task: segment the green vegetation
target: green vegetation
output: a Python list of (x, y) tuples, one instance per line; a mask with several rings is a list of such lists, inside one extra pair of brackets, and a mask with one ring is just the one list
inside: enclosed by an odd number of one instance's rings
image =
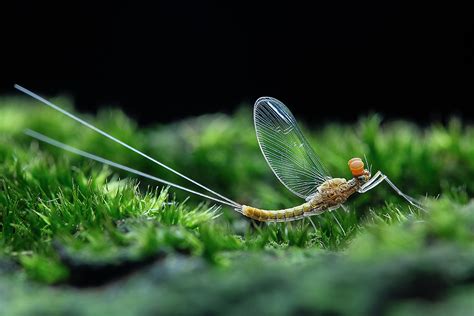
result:
[[(354, 125), (329, 124), (318, 130), (305, 129), (307, 137), (334, 177), (350, 177), (347, 162), (351, 157), (366, 155), (375, 170), (383, 170), (405, 193), (421, 198), (426, 195), (427, 212), (414, 210), (387, 186), (382, 185), (366, 194), (353, 197), (347, 204), (350, 213), (339, 210), (313, 218), (317, 231), (307, 222), (267, 225), (249, 221), (226, 207), (218, 209), (196, 197), (140, 179), (37, 142), (22, 133), (25, 128), (33, 129), (73, 146), (180, 184), (189, 185), (172, 174), (34, 101), (22, 98), (0, 99), (0, 309), (8, 314), (103, 314), (114, 311), (117, 315), (144, 313), (181, 314), (186, 312), (240, 314), (249, 309), (268, 314), (308, 313), (355, 315), (381, 314), (400, 315), (427, 313), (436, 315), (463, 314), (474, 309), (474, 205), (469, 198), (474, 192), (474, 128), (454, 119), (446, 126), (436, 124), (423, 129), (406, 122), (385, 122), (377, 115), (364, 118)], [(233, 115), (207, 115), (170, 124), (141, 128), (119, 111), (105, 110), (86, 118), (103, 129), (196, 180), (241, 203), (267, 208), (288, 207), (302, 202), (281, 185), (266, 164), (256, 141), (250, 107), (245, 106)], [(67, 99), (55, 99), (58, 104), (72, 106)]]

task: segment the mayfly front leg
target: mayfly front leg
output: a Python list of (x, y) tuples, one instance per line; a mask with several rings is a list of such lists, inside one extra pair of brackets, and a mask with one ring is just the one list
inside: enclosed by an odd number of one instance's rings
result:
[(358, 192), (360, 193), (364, 193), (372, 189), (382, 182), (384, 179), (385, 181), (384, 175), (379, 171), (371, 177), (369, 181), (368, 181), (363, 185), (359, 188)]
[(379, 171), (376, 174), (357, 191), (360, 193), (365, 193), (379, 185), (381, 182), (386, 181), (395, 192), (401, 196), (412, 205), (422, 210), (425, 210), (420, 202), (402, 192), (388, 177)]

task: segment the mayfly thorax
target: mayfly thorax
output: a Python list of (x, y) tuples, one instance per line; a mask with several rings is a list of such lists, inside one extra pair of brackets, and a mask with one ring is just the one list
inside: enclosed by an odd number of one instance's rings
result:
[(349, 180), (331, 177), (322, 163), (301, 132), (294, 117), (286, 106), (282, 102), (270, 97), (262, 97), (257, 100), (254, 107), (254, 120), (257, 139), (262, 152), (268, 164), (278, 179), (292, 192), (306, 201), (302, 204), (291, 208), (276, 210), (266, 210), (240, 204), (214, 191), (140, 151), (63, 109), (25, 88), (15, 84), (15, 88), (100, 134), (153, 162), (207, 191), (207, 194), (187, 188), (98, 156), (64, 144), (32, 130), (26, 130), (25, 133), (34, 138), (65, 150), (99, 162), (197, 195), (221, 204), (229, 206), (245, 216), (259, 221), (270, 222), (292, 221), (305, 218), (342, 207), (344, 202), (354, 193), (364, 193), (372, 189), (384, 181), (410, 204), (422, 210), (422, 205), (417, 201), (399, 190), (389, 178), (379, 171), (372, 175), (360, 158), (353, 158), (349, 160), (348, 165), (353, 177)]

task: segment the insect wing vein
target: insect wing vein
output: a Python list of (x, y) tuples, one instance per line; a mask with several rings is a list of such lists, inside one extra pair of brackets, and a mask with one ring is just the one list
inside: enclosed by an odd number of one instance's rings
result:
[(315, 193), (318, 186), (330, 177), (326, 169), (303, 135), (296, 122), (294, 117), (286, 106), (281, 102), (273, 98), (267, 97), (262, 97), (256, 101), (254, 109), (254, 119), (256, 134), (260, 147), (265, 158), (270, 167), (279, 180), (291, 191), (302, 198), (306, 198)]

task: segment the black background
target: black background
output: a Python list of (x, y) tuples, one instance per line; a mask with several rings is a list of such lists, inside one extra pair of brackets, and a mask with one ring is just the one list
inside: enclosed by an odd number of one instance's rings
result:
[(285, 102), (298, 117), (314, 123), (330, 120), (351, 121), (366, 113), (378, 111), (388, 118), (407, 118), (420, 122), (445, 119), (454, 114), (469, 120), (474, 119), (473, 12), (467, 5), (448, 3), (430, 3), (387, 1), (322, 1), (305, 4), (293, 2), (282, 5), (275, 2), (180, 1), (132, 2), (80, 2), (66, 1), (59, 3), (17, 1), (2, 5), (0, 26), (2, 71), (0, 89), (1, 94), (17, 93), (11, 88), (15, 82), (46, 96), (67, 93), (73, 97), (81, 110), (92, 111), (103, 104), (120, 107), (144, 124), (174, 120), (192, 115), (221, 111), (230, 112), (242, 102), (251, 102), (263, 95), (275, 96)]

